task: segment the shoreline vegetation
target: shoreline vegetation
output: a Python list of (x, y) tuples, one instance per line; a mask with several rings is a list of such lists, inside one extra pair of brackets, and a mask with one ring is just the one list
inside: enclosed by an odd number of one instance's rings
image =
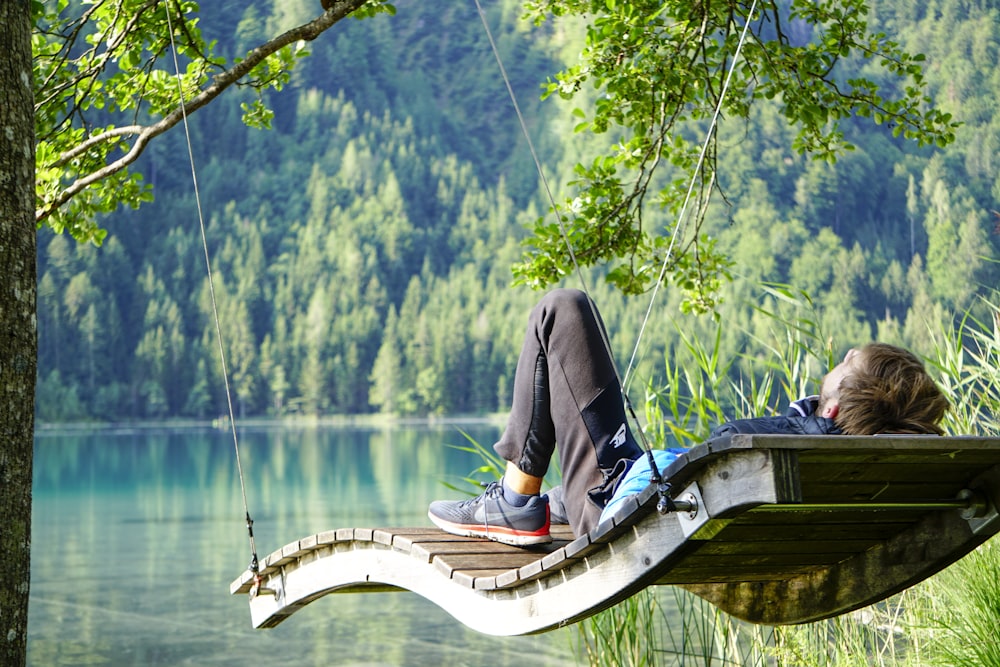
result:
[[(697, 597), (680, 589), (649, 589), (579, 624), (575, 650), (580, 661), (592, 665), (659, 665), (669, 658), (679, 665), (739, 665), (743, 667), (970, 667), (1000, 667), (1000, 549), (995, 538), (934, 576), (886, 600), (842, 616), (806, 625), (773, 627), (753, 626), (732, 619)], [(673, 360), (667, 376), (677, 379), (652, 395), (645, 408), (648, 421), (662, 429), (649, 435), (660, 444), (669, 436), (687, 445), (696, 444), (720, 415), (720, 406), (731, 406), (744, 416), (753, 416), (801, 383), (801, 369), (822, 356), (824, 339), (820, 331), (805, 324), (805, 320), (773, 317), (773, 324), (785, 334), (786, 346), (760, 364), (769, 369), (760, 383), (746, 386), (725, 375), (726, 361), (710, 340), (691, 339), (688, 360)], [(980, 319), (970, 316), (957, 325), (930, 332), (934, 343), (924, 361), (953, 406), (943, 423), (948, 434), (1000, 435), (1000, 303), (995, 292), (982, 302), (987, 315)], [(676, 424), (692, 424), (690, 429), (679, 429)]]
[[(474, 425), (503, 427), (506, 421), (506, 413), (493, 413), (484, 415), (456, 415), (450, 416), (430, 415), (422, 417), (375, 414), (313, 416), (260, 417), (236, 418), (237, 429), (260, 429), (291, 428), (296, 429), (341, 427), (383, 429), (420, 426), (432, 427)], [(229, 416), (221, 416), (214, 419), (182, 419), (54, 422), (35, 422), (35, 436), (43, 435), (101, 431), (143, 431), (158, 430), (213, 429), (226, 431), (231, 428)]]

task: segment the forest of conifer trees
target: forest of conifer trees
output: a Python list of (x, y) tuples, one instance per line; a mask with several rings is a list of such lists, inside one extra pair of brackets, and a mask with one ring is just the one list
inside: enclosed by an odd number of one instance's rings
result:
[[(477, 414), (504, 410), (527, 311), (538, 294), (511, 284), (511, 266), (521, 258), (523, 238), (549, 207), (473, 3), (434, 4), (399, 1), (397, 16), (346, 22), (315, 42), (284, 92), (274, 96), (275, 122), (270, 131), (249, 130), (240, 122), (239, 99), (221, 101), (207, 114), (192, 118), (193, 146), (230, 380), (239, 416), (331, 415), (382, 412), (399, 415)], [(995, 102), (1000, 89), (1000, 11), (989, 2), (873, 2), (872, 22), (910, 49), (927, 55), (926, 75), (938, 105), (963, 123), (952, 146), (919, 148), (866, 121), (844, 127), (856, 149), (832, 164), (793, 152), (790, 130), (774, 106), (757, 105), (750, 123), (720, 136), (719, 188), (704, 227), (734, 262), (716, 316), (682, 315), (668, 284), (655, 306), (636, 373), (641, 385), (661, 382), (665, 356), (681, 355), (685, 336), (719, 337), (723, 357), (745, 360), (772, 343), (768, 315), (782, 306), (765, 284), (786, 283), (811, 295), (808, 313), (794, 312), (827, 338), (831, 355), (874, 337), (927, 352), (944, 324), (980, 307), (979, 297), (994, 294), (1000, 275), (1000, 113)], [(155, 191), (155, 202), (102, 219), (109, 235), (101, 247), (79, 245), (68, 236), (39, 231), (39, 380), (36, 410), (40, 421), (211, 418), (225, 413), (225, 398), (195, 201), (183, 134), (177, 130), (149, 149), (141, 167)], [(574, 135), (571, 103), (540, 99), (540, 84), (576, 57), (584, 27), (562, 22), (533, 27), (520, 20), (519, 2), (504, 0), (486, 12), (548, 179), (565, 196), (573, 165), (610, 137)], [(202, 31), (232, 53), (317, 10), (304, 0), (221, 1), (202, 4)], [(648, 299), (618, 296), (597, 270), (584, 272), (588, 288), (602, 308), (621, 364), (632, 352)], [(567, 275), (564, 285), (581, 287), (578, 276)]]

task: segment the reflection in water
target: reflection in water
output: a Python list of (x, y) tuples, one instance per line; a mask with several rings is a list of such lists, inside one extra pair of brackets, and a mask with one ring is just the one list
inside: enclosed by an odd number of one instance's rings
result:
[[(189, 429), (41, 434), (36, 439), (31, 591), (28, 660), (30, 665), (243, 665), (251, 662), (270, 665), (356, 664), (375, 665), (552, 665), (573, 663), (570, 631), (562, 630), (535, 637), (493, 638), (470, 631), (421, 597), (408, 593), (334, 595), (317, 602), (274, 630), (251, 630), (246, 598), (229, 596), (228, 585), (249, 563), (249, 551), (231, 432)], [(467, 444), (457, 428), (404, 428), (383, 431), (352, 428), (254, 429), (240, 433), (240, 448), (259, 557), (297, 538), (336, 527), (429, 525), (425, 509), (430, 500), (450, 494), (440, 482), (455, 483), (480, 463), (474, 456), (448, 446)], [(487, 445), (499, 435), (493, 427), (474, 427), (469, 434)]]

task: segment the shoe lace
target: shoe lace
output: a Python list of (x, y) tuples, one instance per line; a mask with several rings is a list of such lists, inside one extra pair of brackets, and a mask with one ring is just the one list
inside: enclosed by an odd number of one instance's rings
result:
[(469, 499), (462, 502), (463, 507), (480, 503), (486, 500), (502, 496), (502, 486), (500, 481), (493, 481), (488, 483), (481, 483), (485, 488), (483, 492), (478, 496)]
[[(502, 484), (500, 480), (487, 483), (482, 483), (485, 488), (483, 492), (478, 496), (465, 501), (461, 504), (464, 506), (475, 505), (480, 503), (484, 503), (489, 499), (493, 499), (498, 497), (502, 497), (503, 491)], [(490, 525), (488, 512), (484, 512), (484, 526), (487, 536), (489, 536)]]

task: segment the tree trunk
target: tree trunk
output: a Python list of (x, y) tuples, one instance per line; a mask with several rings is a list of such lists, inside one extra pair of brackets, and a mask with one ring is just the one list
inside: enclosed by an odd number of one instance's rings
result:
[(0, 210), (0, 379), (0, 549), (4, 583), (0, 588), (0, 664), (13, 667), (26, 665), (29, 580), (34, 397), (37, 361), (36, 308), (36, 228), (34, 218), (34, 146), (31, 45), (31, 3), (27, 0), (2, 0), (0, 7), (0, 96)]

